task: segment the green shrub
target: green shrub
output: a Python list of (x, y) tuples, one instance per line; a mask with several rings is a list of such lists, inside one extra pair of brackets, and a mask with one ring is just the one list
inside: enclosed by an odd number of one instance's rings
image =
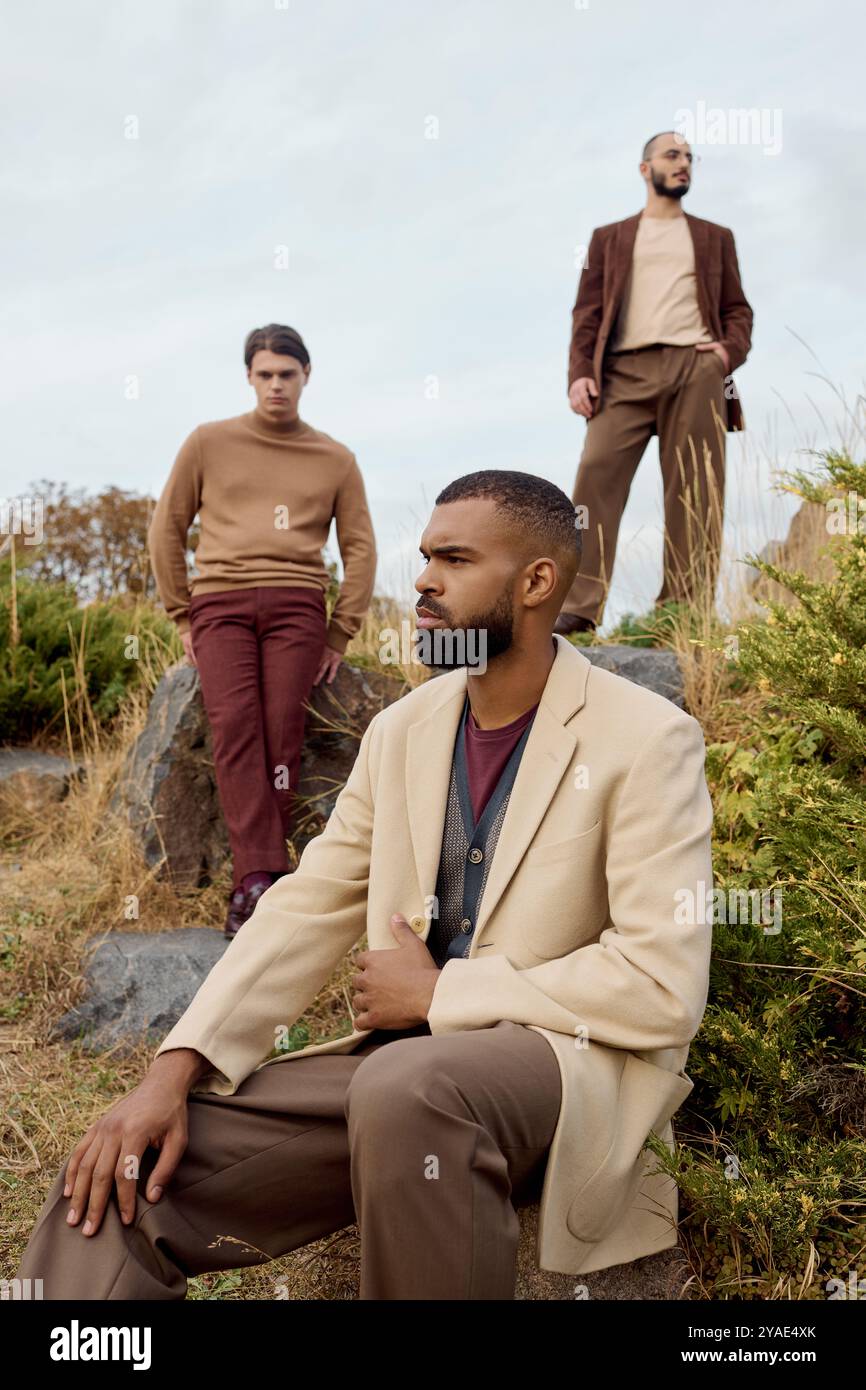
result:
[[(834, 577), (822, 583), (749, 557), (762, 572), (788, 589), (800, 601), (789, 607), (767, 601), (767, 618), (742, 624), (724, 648), (733, 659), (733, 692), (748, 690), (751, 698), (739, 708), (737, 740), (708, 744), (707, 775), (715, 809), (714, 876), (716, 889), (781, 895), (781, 922), (765, 914), (738, 924), (716, 910), (709, 1004), (687, 1066), (696, 1087), (677, 1121), (679, 1152), (672, 1160), (656, 1138), (649, 1145), (682, 1188), (686, 1230), (701, 1257), (705, 1290), (712, 1297), (827, 1297), (827, 1280), (863, 1266), (866, 1220), (866, 827), (866, 536), (854, 528), (833, 551)], [(844, 490), (866, 497), (866, 467), (831, 452), (823, 456), (823, 476), (786, 475), (809, 500), (824, 503)]]
[[(152, 682), (152, 666), (182, 653), (173, 625), (147, 603), (131, 603), (128, 598), (79, 606), (73, 585), (34, 580), (19, 572), (14, 597), (7, 563), (0, 576), (0, 740), (10, 743), (27, 742), (38, 734), (64, 736), (64, 683), (73, 735), (77, 735), (92, 716), (98, 725), (109, 725), (117, 713), (127, 691), (141, 682)], [(16, 639), (13, 643), (13, 613), (17, 621)]]

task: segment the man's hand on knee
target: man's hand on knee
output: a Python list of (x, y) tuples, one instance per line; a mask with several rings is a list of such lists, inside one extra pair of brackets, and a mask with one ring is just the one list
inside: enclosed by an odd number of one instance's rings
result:
[(83, 1235), (88, 1236), (98, 1232), (114, 1184), (122, 1221), (129, 1225), (133, 1219), (141, 1160), (148, 1145), (160, 1149), (160, 1156), (149, 1180), (146, 1193), (148, 1200), (157, 1201), (186, 1149), (188, 1133), (187, 1098), (190, 1086), (209, 1066), (208, 1060), (190, 1049), (173, 1049), (157, 1057), (142, 1082), (91, 1126), (71, 1154), (65, 1177), (64, 1196), (71, 1199), (66, 1222), (77, 1226), (84, 1216)]

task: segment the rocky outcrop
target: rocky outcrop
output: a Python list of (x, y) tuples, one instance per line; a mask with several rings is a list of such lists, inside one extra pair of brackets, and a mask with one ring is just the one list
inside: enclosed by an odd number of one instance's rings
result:
[(614, 1266), (587, 1274), (569, 1275), (539, 1269), (536, 1260), (538, 1225), (540, 1209), (538, 1201), (518, 1208), (520, 1231), (517, 1261), (518, 1265), (515, 1298), (522, 1301), (623, 1300), (678, 1300), (690, 1272), (681, 1248), (675, 1247), (628, 1263)]
[(402, 679), (379, 672), (348, 665), (342, 662), (332, 684), (322, 683), (314, 688), (306, 724), (299, 782), (299, 797), (308, 804), (303, 819), (315, 818), (310, 825), (293, 836), (294, 846), (300, 854), (307, 841), (319, 833), (330, 815), (337, 797), (357, 757), (359, 741), (375, 714), (404, 694), (408, 688)]
[[(833, 546), (843, 539), (827, 531), (828, 512), (824, 506), (805, 500), (791, 520), (786, 540), (770, 540), (756, 557), (785, 571), (801, 571), (814, 581), (828, 581), (835, 575), (835, 568), (832, 555)], [(754, 565), (750, 565), (748, 586), (752, 597), (759, 602), (771, 600), (788, 607), (797, 602), (790, 591), (764, 575)]]
[[(585, 1274), (563, 1274), (540, 1269), (536, 1263), (539, 1204), (537, 1200), (516, 1207), (519, 1226), (515, 1301), (581, 1301), (585, 1300), (636, 1301), (665, 1301), (689, 1298), (687, 1284), (691, 1274), (683, 1249), (676, 1246), (641, 1259)], [(354, 1300), (359, 1298), (359, 1272), (360, 1232), (355, 1224), (284, 1256), (274, 1276), (274, 1296), (291, 1300)]]

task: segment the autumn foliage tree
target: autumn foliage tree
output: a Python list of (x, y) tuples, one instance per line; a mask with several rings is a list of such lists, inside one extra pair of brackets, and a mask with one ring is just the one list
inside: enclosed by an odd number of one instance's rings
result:
[[(27, 544), (22, 534), (7, 538), (7, 546), (14, 538), (17, 569), (25, 568), (32, 580), (73, 585), (81, 600), (110, 600), (125, 595), (154, 600), (158, 597), (148, 555), (147, 531), (155, 504), (154, 499), (112, 485), (91, 496), (83, 489), (68, 490), (66, 484), (42, 480), (32, 484), (27, 494), (28, 502), (39, 501), (42, 513), (42, 539), (40, 545)], [(198, 528), (192, 528), (189, 544), (190, 555), (197, 544)]]

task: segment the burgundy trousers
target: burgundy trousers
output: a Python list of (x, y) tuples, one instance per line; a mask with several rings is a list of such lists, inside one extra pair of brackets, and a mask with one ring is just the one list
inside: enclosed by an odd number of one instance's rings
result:
[(306, 710), (302, 707), (309, 698), (326, 641), (327, 625), (325, 598), (320, 589), (297, 586), (262, 586), (193, 595), (189, 607), (190, 629), (206, 713), (211, 727), (215, 775), (233, 859), (233, 889), (246, 874), (256, 871), (284, 872), (289, 867), (286, 842), (291, 826), (299, 776)]

